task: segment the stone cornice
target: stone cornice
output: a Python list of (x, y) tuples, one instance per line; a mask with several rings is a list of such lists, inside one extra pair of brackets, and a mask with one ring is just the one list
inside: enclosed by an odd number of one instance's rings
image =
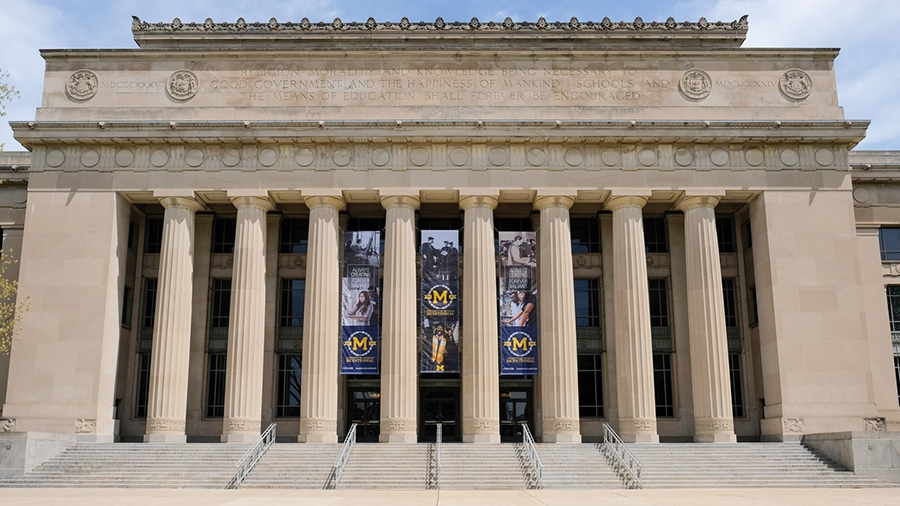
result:
[(581, 21), (574, 17), (567, 21), (548, 21), (542, 17), (535, 22), (517, 22), (508, 17), (501, 22), (483, 22), (474, 17), (468, 22), (446, 22), (440, 17), (433, 22), (412, 22), (404, 17), (398, 22), (380, 22), (370, 17), (366, 22), (345, 22), (338, 18), (330, 22), (312, 22), (305, 18), (298, 22), (280, 22), (273, 18), (266, 22), (247, 22), (241, 17), (235, 22), (216, 22), (209, 18), (201, 23), (192, 22), (184, 23), (177, 18), (170, 23), (150, 23), (133, 16), (132, 29), (135, 40), (142, 47), (183, 46), (226, 40), (280, 41), (291, 40), (309, 45), (316, 39), (340, 37), (342, 43), (352, 40), (368, 44), (374, 38), (381, 41), (395, 39), (433, 40), (460, 37), (468, 40), (497, 38), (528, 39), (537, 45), (549, 40), (586, 36), (591, 39), (601, 38), (606, 40), (627, 39), (631, 45), (638, 41), (659, 43), (663, 41), (696, 45), (702, 41), (714, 41), (721, 45), (739, 46), (745, 38), (748, 28), (747, 15), (738, 20), (727, 22), (709, 22), (704, 17), (695, 22), (677, 22), (671, 17), (663, 22), (651, 21), (646, 23), (640, 16), (631, 21), (612, 22), (608, 17), (600, 21)]

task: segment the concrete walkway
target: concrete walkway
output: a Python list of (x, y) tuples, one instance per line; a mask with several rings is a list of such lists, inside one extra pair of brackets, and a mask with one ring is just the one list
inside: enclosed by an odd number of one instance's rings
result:
[(563, 490), (501, 491), (343, 491), (295, 490), (121, 489), (0, 489), (0, 505), (65, 505), (69, 506), (146, 505), (188, 505), (192, 506), (221, 505), (253, 506), (258, 505), (351, 506), (419, 506), (426, 505), (449, 506), (489, 505), (543, 506), (614, 505), (642, 506), (647, 505), (689, 505), (693, 506), (750, 505), (756, 506), (777, 505), (846, 505), (859, 506), (900, 504), (900, 489), (713, 489), (597, 490), (585, 491)]

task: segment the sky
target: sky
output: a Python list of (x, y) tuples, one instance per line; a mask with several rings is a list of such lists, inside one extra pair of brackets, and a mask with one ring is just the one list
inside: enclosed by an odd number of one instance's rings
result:
[(371, 16), (378, 21), (398, 21), (405, 16), (411, 21), (467, 21), (476, 16), (480, 21), (535, 21), (542, 16), (549, 21), (567, 21), (574, 16), (581, 21), (599, 21), (606, 17), (613, 21), (664, 21), (671, 16), (677, 21), (732, 21), (749, 14), (749, 32), (743, 47), (838, 48), (842, 50), (835, 63), (839, 101), (848, 120), (872, 120), (866, 138), (856, 150), (900, 150), (900, 35), (900, 0), (552, 0), (431, 0), (414, 2), (398, 0), (280, 0), (272, 3), (264, 0), (96, 0), (87, 3), (70, 0), (8, 0), (0, 9), (0, 71), (8, 73), (5, 81), (19, 89), (21, 96), (6, 105), (6, 117), (0, 119), (0, 141), (8, 151), (24, 150), (14, 138), (7, 121), (32, 121), (41, 100), (44, 64), (39, 49), (104, 48), (136, 48), (131, 30), (132, 14), (145, 21), (170, 23), (176, 17), (187, 24), (211, 18), (217, 22), (233, 22), (242, 17), (248, 22), (267, 22), (272, 16), (280, 22), (297, 22), (305, 17), (312, 21), (364, 21)]

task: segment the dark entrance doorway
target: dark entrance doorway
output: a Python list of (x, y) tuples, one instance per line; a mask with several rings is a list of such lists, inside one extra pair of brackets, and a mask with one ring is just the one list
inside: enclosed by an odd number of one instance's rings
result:
[(353, 422), (357, 424), (356, 442), (378, 442), (380, 430), (380, 388), (358, 388), (350, 387), (348, 391), (348, 428)]
[(459, 387), (422, 387), (421, 392), (421, 406), (419, 436), (419, 442), (434, 442), (436, 437), (437, 423), (442, 423), (442, 442), (460, 442), (460, 432)]
[(522, 436), (521, 423), (529, 424), (529, 429), (533, 431), (532, 414), (532, 389), (523, 387), (508, 387), (500, 386), (500, 432), (501, 442), (522, 442)]

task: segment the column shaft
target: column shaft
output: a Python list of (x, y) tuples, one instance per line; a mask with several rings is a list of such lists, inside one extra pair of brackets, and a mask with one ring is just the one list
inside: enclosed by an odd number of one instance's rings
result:
[(687, 197), (678, 206), (685, 214), (685, 236), (689, 334), (694, 410), (695, 442), (736, 442), (733, 426), (726, 331), (720, 259), (716, 232), (714, 207), (719, 199), (715, 197)]
[(155, 320), (153, 335), (147, 421), (145, 442), (186, 442), (185, 430), (188, 386), (191, 323), (194, 222), (194, 213), (201, 207), (193, 199), (181, 197), (167, 197), (160, 200), (165, 209), (159, 271)]
[(615, 324), (617, 387), (619, 407), (619, 431), (623, 440), (633, 442), (658, 442), (655, 408), (648, 283), (642, 216), (642, 208), (647, 198), (623, 196), (613, 198), (607, 206), (613, 210), (613, 267), (615, 302)]
[(540, 212), (539, 263), (539, 311), (541, 354), (542, 435), (544, 442), (581, 443), (579, 415), (578, 391), (577, 344), (576, 336), (574, 291), (569, 210), (574, 201), (571, 197), (550, 196), (539, 198), (534, 205)]
[(222, 442), (254, 442), (260, 435), (262, 412), (266, 288), (265, 284), (266, 236), (267, 223), (266, 212), (273, 208), (267, 199), (260, 197), (239, 197), (231, 199), (238, 209), (236, 225), (226, 372), (225, 400)]
[(460, 205), (464, 210), (464, 232), (462, 314), (462, 345), (463, 398), (462, 403), (463, 425), (463, 442), (496, 443), (500, 441), (499, 428), (499, 349), (496, 281), (497, 277), (494, 250), (493, 210), (497, 204), (497, 198), (489, 196), (466, 196), (461, 199)]
[(343, 201), (336, 197), (307, 197), (306, 202), (310, 209), (309, 238), (304, 316), (301, 388), (300, 442), (317, 443), (335, 443), (337, 439), (338, 366), (340, 307), (340, 242), (338, 222), (338, 212), (343, 206)]
[(416, 335), (417, 321), (415, 218), (414, 212), (418, 207), (418, 198), (409, 196), (392, 196), (381, 199), (386, 211), (386, 232), (385, 243), (382, 347), (380, 441), (412, 443), (417, 442), (417, 350), (418, 340)]

